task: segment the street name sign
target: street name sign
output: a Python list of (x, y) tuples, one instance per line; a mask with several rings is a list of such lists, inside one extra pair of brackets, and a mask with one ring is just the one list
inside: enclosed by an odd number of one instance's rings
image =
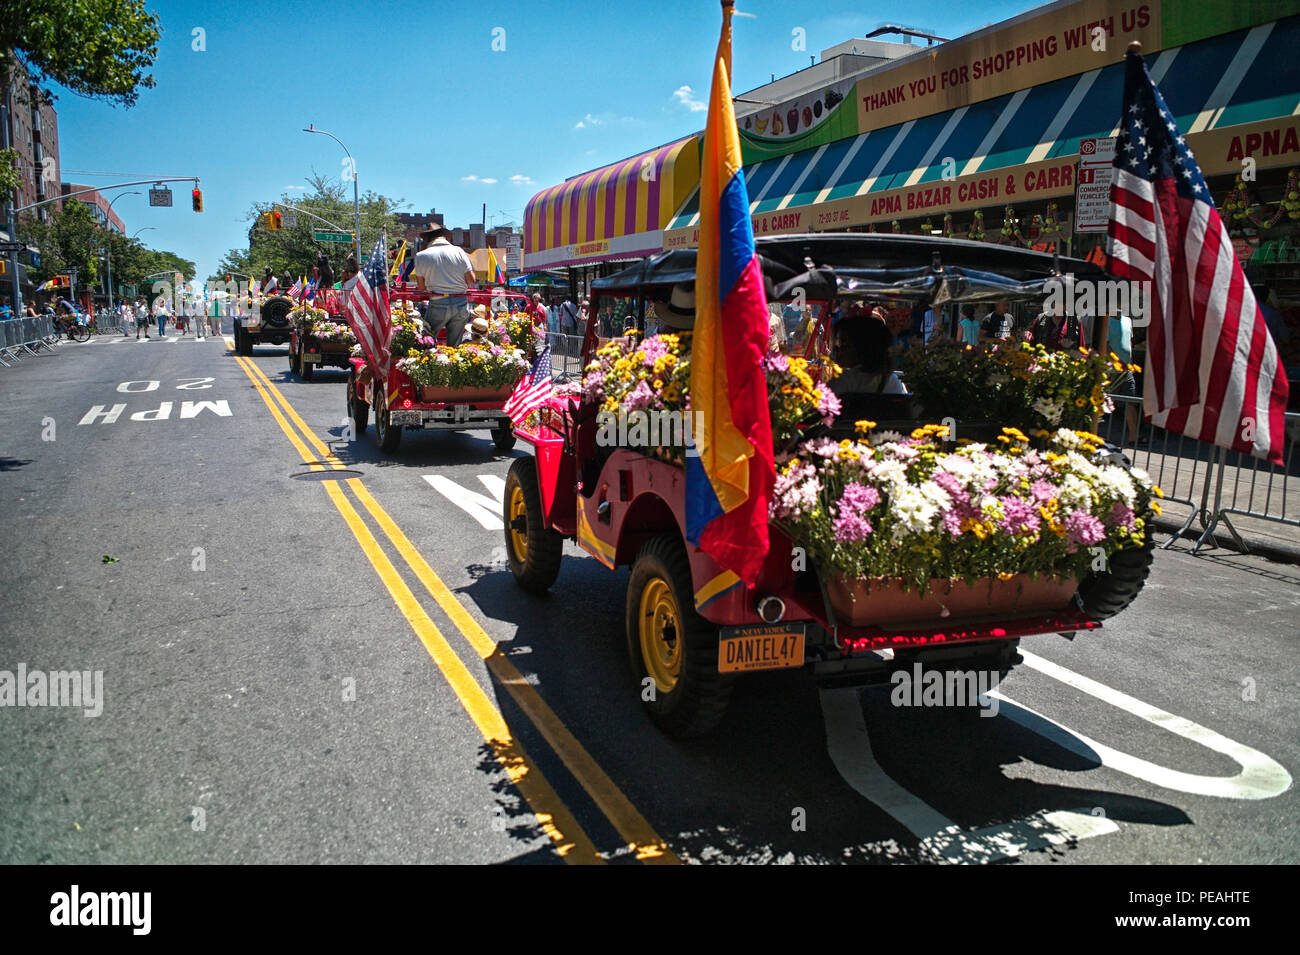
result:
[(314, 240), (320, 242), (346, 243), (351, 244), (353, 241), (353, 234), (348, 232), (340, 232), (315, 230), (313, 233)]

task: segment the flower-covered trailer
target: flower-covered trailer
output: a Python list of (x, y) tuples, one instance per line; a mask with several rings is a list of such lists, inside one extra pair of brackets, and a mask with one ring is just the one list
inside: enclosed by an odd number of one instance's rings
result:
[[(535, 452), (511, 465), (504, 502), (506, 554), (519, 586), (544, 592), (558, 576), (563, 540), (570, 539), (608, 567), (632, 566), (626, 602), (626, 643), (641, 697), (652, 719), (671, 735), (694, 735), (711, 730), (723, 714), (736, 676), (754, 670), (809, 666), (822, 686), (882, 683), (911, 666), (1006, 672), (1021, 660), (1015, 651), (1022, 636), (1092, 630), (1133, 601), (1153, 560), (1148, 524), (1160, 491), (1078, 421), (1091, 422), (1113, 363), (1087, 351), (1051, 356), (1028, 345), (1006, 344), (966, 365), (920, 366), (936, 376), (981, 377), (958, 388), (928, 381), (912, 395), (829, 393), (825, 383), (841, 371), (829, 358), (832, 317), (882, 305), (1043, 300), (1046, 283), (1060, 273), (1104, 279), (1091, 263), (959, 240), (859, 233), (762, 238), (756, 243), (772, 312), (772, 348), (765, 361), (777, 473), (769, 508), (770, 548), (755, 580), (742, 580), (685, 540), (686, 480), (682, 464), (690, 434), (689, 332), (661, 328), (677, 292), (695, 279), (693, 250), (667, 251), (593, 284), (594, 311), (612, 296), (651, 333), (598, 345), (593, 322), (584, 344), (585, 381), (562, 392), (515, 431)], [(1081, 387), (1087, 388), (1068, 421), (1042, 395)], [(653, 427), (655, 417), (685, 429)]]

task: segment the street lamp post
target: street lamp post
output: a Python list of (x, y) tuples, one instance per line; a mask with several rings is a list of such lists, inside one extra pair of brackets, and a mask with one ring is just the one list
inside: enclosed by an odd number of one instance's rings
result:
[(358, 180), (356, 166), (351, 154), (345, 144), (331, 133), (323, 130), (316, 130), (313, 125), (309, 125), (303, 132), (322, 134), (328, 136), (336, 142), (343, 148), (349, 159), (349, 169), (354, 185), (354, 212), (355, 228), (354, 245), (357, 264), (360, 268), (361, 260)]
[(131, 237), (132, 240), (136, 239), (141, 232), (146, 231), (152, 230), (156, 230), (156, 227), (143, 227), (136, 231)]
[[(107, 266), (108, 294), (108, 310), (111, 314), (113, 307), (113, 292), (111, 266), (111, 242), (106, 242), (105, 247)], [(121, 198), (130, 195), (142, 195), (137, 191), (130, 191), (115, 196), (109, 203), (106, 218), (106, 230), (111, 231), (111, 222), (109, 218), (113, 204)]]

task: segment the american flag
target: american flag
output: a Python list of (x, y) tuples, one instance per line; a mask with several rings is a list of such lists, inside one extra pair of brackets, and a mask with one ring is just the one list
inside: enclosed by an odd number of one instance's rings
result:
[(1288, 385), (1280, 357), (1196, 162), (1140, 55), (1129, 51), (1120, 132), (1117, 143), (1108, 235), (1109, 271), (1120, 278), (1151, 283), (1143, 406), (1156, 426), (1281, 464)]
[(346, 317), (377, 380), (387, 380), (390, 356), (389, 347), (391, 320), (386, 272), (386, 239), (382, 234), (365, 266), (347, 285), (349, 289)]
[(503, 407), (514, 423), (522, 422), (531, 411), (541, 406), (553, 394), (551, 349), (549, 343), (535, 362), (529, 374), (521, 379)]
[(288, 294), (291, 298), (296, 297), (303, 291), (303, 283), (301, 278), (294, 282), (288, 291)]

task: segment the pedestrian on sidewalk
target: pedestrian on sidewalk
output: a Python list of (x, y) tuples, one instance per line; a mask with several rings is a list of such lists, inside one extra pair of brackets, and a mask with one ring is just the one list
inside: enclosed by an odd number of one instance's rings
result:
[(169, 309), (168, 304), (165, 298), (160, 296), (155, 306), (155, 312), (158, 329), (158, 336), (160, 339), (165, 337), (167, 320), (169, 315)]
[(139, 340), (142, 331), (147, 341), (149, 337), (148, 331), (150, 322), (149, 309), (144, 299), (140, 297), (137, 301), (135, 308), (135, 323), (136, 339)]

